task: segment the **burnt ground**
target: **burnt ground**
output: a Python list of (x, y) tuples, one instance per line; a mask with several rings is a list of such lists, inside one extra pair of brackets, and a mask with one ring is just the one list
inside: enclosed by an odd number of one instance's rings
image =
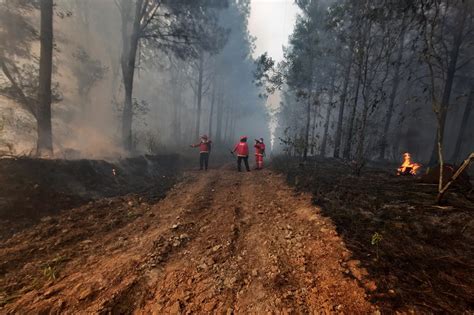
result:
[(349, 250), (330, 219), (321, 215), (321, 209), (311, 203), (311, 194), (297, 193), (284, 182), (284, 177), (269, 170), (237, 173), (233, 165), (210, 170), (206, 172), (186, 171), (181, 182), (175, 185), (162, 200), (145, 201), (134, 195), (105, 198), (42, 218), (38, 224), (17, 233), (0, 244), (0, 313), (30, 314), (63, 313), (135, 314), (242, 313), (262, 314), (266, 313), (377, 314), (377, 308), (368, 301), (367, 290), (374, 289), (375, 283), (366, 277), (367, 272)]
[(23, 229), (39, 222), (41, 218), (58, 213), (62, 210), (70, 209), (104, 198), (134, 194), (147, 201), (154, 201), (162, 198), (170, 187), (178, 180), (180, 163), (177, 155), (165, 155), (163, 156), (146, 156), (124, 159), (114, 162), (99, 160), (61, 160), (22, 158), (10, 158), (0, 159), (0, 241)]
[[(313, 160), (303, 166), (294, 160), (280, 158), (273, 161), (274, 168), (285, 174), (287, 182), (295, 187), (297, 191), (311, 192), (313, 203), (322, 209), (322, 215), (331, 220), (348, 248), (368, 273), (365, 278), (373, 280), (376, 285), (368, 291), (371, 300), (385, 313), (414, 311), (418, 313), (448, 313), (457, 314), (474, 312), (474, 195), (463, 190), (454, 188), (447, 193), (445, 205), (439, 206), (435, 205), (436, 186), (419, 182), (418, 178), (396, 176), (396, 166), (379, 165), (363, 169), (361, 177), (353, 176), (349, 166), (337, 160)], [(346, 272), (350, 272), (351, 266), (347, 265)]]

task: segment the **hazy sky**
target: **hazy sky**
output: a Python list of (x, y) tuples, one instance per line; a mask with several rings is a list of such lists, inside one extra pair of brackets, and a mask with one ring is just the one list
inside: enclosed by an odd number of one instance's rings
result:
[[(252, 35), (257, 37), (256, 44), (255, 57), (267, 51), (271, 57), (277, 61), (283, 60), (283, 51), (282, 47), (287, 45), (289, 35), (292, 33), (298, 11), (298, 9), (293, 0), (251, 0), (251, 13), (249, 23), (249, 29)], [(277, 92), (269, 97), (267, 101), (267, 106), (271, 109), (276, 109), (280, 101), (280, 94)], [(274, 143), (275, 119), (272, 114), (270, 125), (271, 137), (270, 143), (272, 147)]]
[(251, 0), (251, 14), (249, 22), (249, 29), (252, 35), (257, 37), (255, 55), (259, 55), (267, 51), (271, 57), (279, 61), (283, 58), (282, 46), (287, 45), (288, 37), (292, 32), (295, 21), (298, 8), (294, 4), (294, 0)]

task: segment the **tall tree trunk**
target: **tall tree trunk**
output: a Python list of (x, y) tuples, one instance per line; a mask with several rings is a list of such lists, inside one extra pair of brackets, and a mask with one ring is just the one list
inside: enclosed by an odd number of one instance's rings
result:
[(362, 80), (363, 72), (368, 70), (364, 67), (364, 59), (368, 59), (367, 58), (366, 46), (367, 38), (371, 39), (369, 35), (371, 27), (371, 23), (367, 23), (362, 27), (360, 28), (358, 48), (357, 64), (358, 64), (357, 80), (355, 92), (355, 96), (354, 103), (349, 120), (349, 126), (347, 134), (347, 137), (343, 153), (343, 157), (346, 159), (349, 159), (351, 155), (352, 149), (353, 136), (354, 124), (357, 111), (359, 96), (359, 92)]
[(458, 135), (454, 152), (453, 151), (452, 161), (457, 162), (463, 160), (460, 156), (462, 143), (466, 132), (466, 129), (469, 124), (469, 120), (471, 113), (474, 101), (474, 81), (472, 81), (471, 84), (470, 91), (466, 104), (464, 111), (462, 120)]
[(227, 142), (228, 143), (232, 143), (235, 137), (235, 135), (236, 129), (235, 131), (236, 125), (236, 117), (234, 109), (232, 112), (231, 121), (230, 129), (229, 138)]
[(322, 139), (320, 155), (324, 157), (326, 153), (327, 142), (329, 130), (329, 122), (332, 110), (335, 87), (335, 75), (333, 75), (331, 79), (331, 84), (329, 94), (329, 101), (326, 113), (324, 129), (323, 139)]
[(309, 141), (309, 137), (311, 121), (311, 92), (309, 92), (308, 101), (307, 99), (306, 116), (306, 122), (304, 138), (304, 142), (303, 159), (304, 161), (307, 160), (308, 152)]
[[(397, 125), (393, 142), (391, 142), (392, 160), (397, 161), (399, 160), (401, 154), (400, 145), (403, 138), (403, 131), (406, 130), (405, 123), (406, 125), (406, 118), (403, 114), (398, 121), (398, 125)], [(412, 94), (412, 91), (415, 85), (411, 82), (407, 80), (403, 89), (404, 93), (403, 94), (403, 102), (401, 102), (402, 105), (400, 109), (400, 113), (408, 113), (409, 104), (408, 100)], [(418, 73), (422, 65), (417, 61), (414, 66), (409, 68), (409, 72), (406, 77), (414, 77), (414, 74)]]
[(340, 98), (340, 104), (338, 116), (338, 120), (335, 138), (334, 157), (339, 158), (342, 135), (342, 129), (344, 114), (345, 106), (346, 102), (349, 83), (350, 79), (350, 75), (352, 67), (353, 58), (354, 52), (353, 54), (354, 49), (355, 41), (351, 40), (349, 56), (348, 63), (346, 67), (346, 71), (344, 77), (343, 89)]
[(52, 134), (51, 109), (51, 88), (52, 68), (53, 46), (53, 0), (40, 0), (41, 19), (40, 42), (41, 46), (40, 53), (39, 86), (37, 116), (37, 131), (38, 135), (37, 144), (37, 155), (52, 155), (53, 151)]
[(229, 105), (225, 107), (227, 108), (225, 115), (226, 113), (226, 118), (225, 125), (223, 141), (225, 143), (227, 143), (228, 139), (228, 135), (230, 120), (231, 115), (230, 111), (230, 107)]
[(216, 91), (215, 83), (214, 82), (212, 89), (211, 101), (211, 105), (209, 117), (209, 128), (208, 133), (209, 137), (212, 137), (213, 127), (213, 122), (214, 110)]
[(182, 143), (183, 138), (182, 137), (182, 111), (184, 103), (183, 102), (183, 101), (181, 94), (178, 98), (177, 108), (177, 112), (176, 131), (176, 141), (178, 145), (181, 145)]
[(218, 143), (222, 141), (222, 127), (223, 123), (224, 105), (223, 106), (224, 98), (223, 92), (221, 88), (221, 86), (218, 91), (218, 100), (216, 106), (217, 104), (217, 115), (216, 130), (215, 139)]
[(369, 108), (370, 104), (369, 105), (370, 100), (369, 96), (365, 97), (364, 95), (364, 104), (363, 109), (361, 115), (361, 125), (359, 129), (359, 141), (357, 146), (356, 155), (356, 160), (360, 166), (363, 162), (364, 158), (364, 148), (367, 123), (368, 113)]
[(361, 64), (358, 71), (357, 81), (355, 89), (355, 95), (354, 102), (349, 118), (349, 124), (347, 130), (346, 141), (343, 152), (343, 156), (345, 159), (349, 159), (351, 154), (352, 147), (352, 143), (353, 131), (358, 102), (359, 96), (359, 91), (361, 82), (361, 78), (362, 66)]
[(198, 65), (198, 79), (197, 100), (197, 108), (195, 130), (195, 138), (197, 139), (199, 138), (200, 130), (201, 113), (202, 109), (202, 98), (203, 82), (204, 62), (202, 52), (201, 52), (199, 56)]
[(133, 148), (132, 139), (133, 105), (132, 96), (135, 67), (135, 63), (139, 40), (140, 24), (140, 17), (143, 0), (136, 0), (135, 15), (131, 31), (129, 31), (130, 25), (130, 14), (132, 7), (132, 1), (128, 0), (122, 0), (122, 30), (123, 46), (121, 62), (125, 94), (124, 97), (124, 104), (122, 116), (122, 138), (123, 146), (126, 151), (131, 152)]
[(434, 165), (442, 161), (439, 161), (439, 153), (441, 150), (437, 145), (443, 145), (445, 127), (452, 87), (457, 67), (457, 62), (458, 60), (460, 47), (463, 41), (463, 33), (467, 15), (469, 11), (465, 5), (462, 5), (455, 19), (459, 21), (453, 35), (453, 45), (450, 52), (448, 70), (447, 68), (446, 79), (441, 102), (439, 106), (438, 120), (439, 124), (438, 129), (433, 148), (429, 165)]
[(380, 147), (379, 158), (384, 161), (386, 151), (388, 134), (390, 127), (396, 98), (400, 82), (400, 73), (403, 56), (404, 49), (405, 45), (404, 45), (406, 26), (406, 21), (404, 16), (402, 23), (402, 27), (400, 37), (399, 49), (397, 53), (397, 58), (394, 71), (393, 83), (391, 92), (389, 100), (389, 106), (385, 118), (385, 122)]
[(311, 123), (311, 108), (313, 85), (313, 69), (314, 59), (312, 53), (310, 53), (309, 60), (309, 67), (311, 76), (307, 87), (308, 97), (306, 111), (306, 122), (304, 134), (304, 140), (303, 157), (303, 161), (307, 161), (309, 143), (309, 139)]
[(311, 155), (314, 155), (316, 139), (316, 135), (317, 119), (318, 111), (314, 107), (313, 114), (312, 124), (311, 131), (311, 146), (310, 151)]
[(176, 74), (174, 70), (171, 73), (172, 80), (171, 78), (171, 85), (170, 87), (172, 90), (173, 121), (172, 126), (173, 134), (171, 138), (173, 139), (176, 144), (178, 144), (178, 140), (180, 132), (179, 128), (178, 130), (180, 116), (179, 115), (180, 99), (178, 88), (179, 88), (177, 72)]

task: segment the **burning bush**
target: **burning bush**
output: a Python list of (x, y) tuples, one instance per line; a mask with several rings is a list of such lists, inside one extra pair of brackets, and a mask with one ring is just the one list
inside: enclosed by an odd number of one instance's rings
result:
[(397, 175), (417, 175), (418, 170), (420, 169), (422, 165), (418, 163), (414, 163), (412, 162), (410, 153), (404, 153), (403, 156), (403, 160), (404, 158), (402, 165), (398, 168), (397, 173)]

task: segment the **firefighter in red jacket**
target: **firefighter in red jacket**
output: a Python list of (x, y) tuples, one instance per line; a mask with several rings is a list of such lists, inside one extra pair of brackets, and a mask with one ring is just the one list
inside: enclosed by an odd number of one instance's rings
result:
[(194, 148), (199, 147), (200, 153), (200, 170), (203, 170), (203, 167), (207, 172), (208, 166), (209, 156), (211, 151), (211, 147), (212, 141), (209, 140), (207, 135), (202, 135), (199, 143), (190, 146)]
[(255, 149), (256, 165), (256, 169), (259, 170), (263, 169), (263, 158), (265, 155), (265, 145), (262, 137), (259, 139), (255, 139), (255, 143), (254, 147)]
[(249, 149), (247, 143), (247, 138), (246, 136), (242, 136), (239, 143), (235, 145), (233, 152), (237, 153), (237, 159), (238, 171), (241, 172), (241, 165), (242, 161), (244, 161), (246, 169), (249, 173), (250, 170), (248, 161), (249, 153)]

